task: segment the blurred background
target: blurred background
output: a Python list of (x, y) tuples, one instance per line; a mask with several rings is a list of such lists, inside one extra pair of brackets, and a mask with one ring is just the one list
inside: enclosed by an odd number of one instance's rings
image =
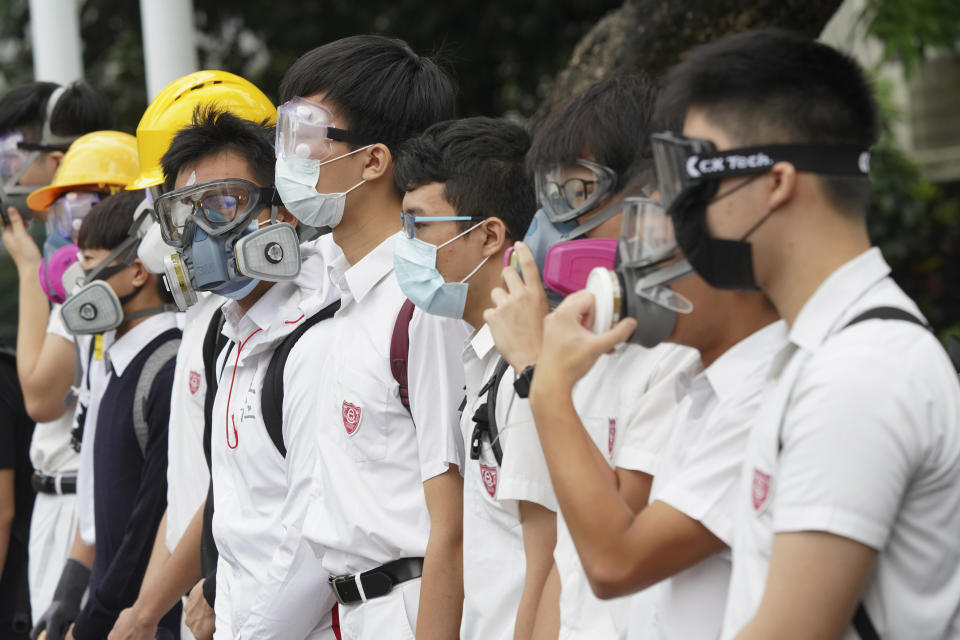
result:
[[(960, 329), (960, 2), (952, 0), (488, 0), (482, 3), (459, 0), (302, 0), (298, 2), (249, 0), (0, 0), (0, 94), (33, 79), (61, 81), (37, 57), (45, 48), (34, 44), (68, 22), (81, 35), (75, 72), (110, 97), (117, 115), (117, 129), (133, 133), (148, 100), (169, 81), (198, 68), (224, 69), (248, 78), (275, 101), (281, 76), (298, 56), (317, 45), (351, 34), (372, 33), (402, 37), (419, 53), (436, 53), (459, 82), (461, 115), (507, 116), (531, 124), (552, 105), (604, 76), (642, 68), (657, 78), (690, 46), (753, 27), (779, 26), (817, 37), (855, 56), (873, 76), (884, 115), (884, 133), (872, 163), (873, 200), (870, 213), (871, 234), (893, 267), (895, 278), (919, 304), (938, 332)], [(16, 274), (9, 256), (0, 253), (0, 338), (13, 339), (16, 329)], [(164, 78), (164, 56), (168, 73), (177, 65), (192, 65)]]

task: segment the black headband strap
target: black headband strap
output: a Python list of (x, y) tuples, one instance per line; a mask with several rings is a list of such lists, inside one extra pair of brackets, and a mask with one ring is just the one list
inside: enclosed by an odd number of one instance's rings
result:
[(870, 152), (859, 147), (834, 145), (769, 145), (748, 147), (688, 155), (684, 169), (689, 179), (707, 179), (755, 174), (769, 171), (776, 162), (789, 162), (799, 171), (823, 175), (865, 177), (869, 174)]

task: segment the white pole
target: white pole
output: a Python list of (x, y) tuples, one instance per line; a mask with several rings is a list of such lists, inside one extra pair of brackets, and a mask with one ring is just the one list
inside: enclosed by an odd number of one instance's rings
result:
[(140, 8), (143, 39), (147, 95), (148, 103), (170, 82), (189, 73), (198, 70), (198, 63), (194, 27), (193, 0), (140, 0)]
[(33, 54), (34, 79), (38, 81), (47, 81), (65, 84), (83, 78), (83, 69), (79, 20), (79, 5), (81, 0), (29, 0), (31, 34)]

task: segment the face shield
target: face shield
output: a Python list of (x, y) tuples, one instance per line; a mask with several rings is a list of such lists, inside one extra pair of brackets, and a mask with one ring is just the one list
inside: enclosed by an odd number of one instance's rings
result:
[(330, 157), (333, 151), (331, 141), (339, 141), (355, 144), (364, 144), (348, 131), (335, 127), (332, 112), (323, 105), (298, 96), (278, 107), (275, 144), (276, 158), (281, 159), (311, 159), (321, 161)]
[(93, 192), (71, 191), (61, 196), (53, 202), (47, 212), (46, 226), (48, 235), (55, 234), (75, 243), (83, 218), (101, 198), (100, 194)]
[(550, 221), (555, 223), (571, 221), (593, 210), (601, 203), (609, 198), (616, 186), (617, 178), (614, 171), (604, 166), (588, 160), (579, 159), (570, 165), (562, 165), (535, 172), (535, 184), (539, 200)]
[[(164, 242), (173, 247), (183, 247), (191, 242), (191, 234), (188, 230), (194, 225), (212, 236), (221, 236), (248, 225), (258, 212), (265, 207), (281, 204), (273, 187), (261, 187), (249, 181), (237, 178), (227, 178), (185, 187), (170, 192), (161, 196), (154, 201), (154, 207)], [(187, 225), (188, 220), (192, 221), (192, 225)]]

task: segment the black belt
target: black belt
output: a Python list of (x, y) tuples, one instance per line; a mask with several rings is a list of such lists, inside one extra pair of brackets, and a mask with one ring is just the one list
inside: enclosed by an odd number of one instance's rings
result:
[(337, 599), (340, 604), (350, 604), (364, 601), (386, 595), (397, 585), (421, 576), (424, 558), (420, 557), (411, 557), (393, 561), (371, 570), (359, 574), (334, 576), (329, 576), (329, 582)]
[(42, 493), (58, 495), (75, 494), (77, 486), (77, 478), (75, 474), (52, 476), (36, 472), (31, 477), (31, 484), (34, 490), (38, 493)]

